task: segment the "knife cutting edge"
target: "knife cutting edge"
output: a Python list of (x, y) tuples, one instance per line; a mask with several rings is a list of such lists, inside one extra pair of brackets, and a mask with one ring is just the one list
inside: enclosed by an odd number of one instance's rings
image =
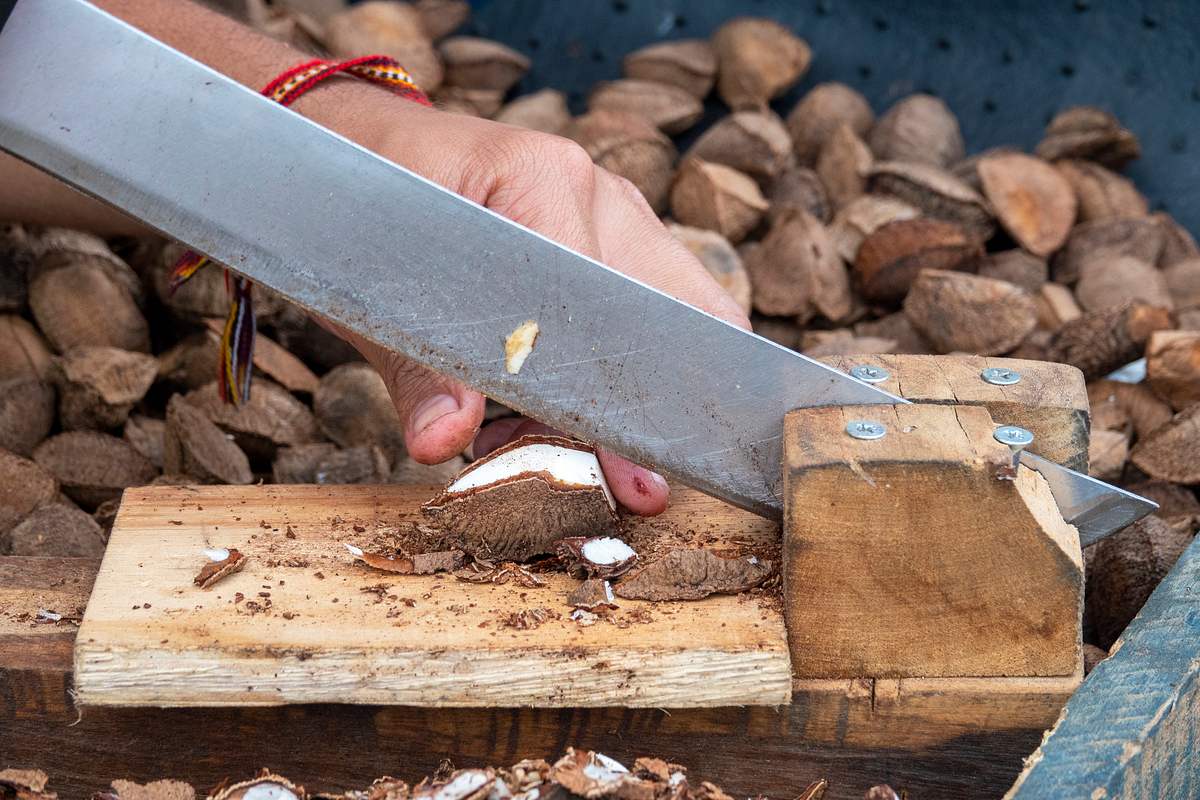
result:
[[(782, 416), (793, 407), (908, 402), (724, 322), (522, 227), (376, 155), (255, 93), (81, 0), (26, 0), (16, 6), (0, 35), (0, 147), (363, 337), (453, 377), (522, 413), (651, 466), (672, 478), (767, 517), (781, 517)], [(1020, 462), (1044, 475), (1066, 520), (1077, 526), (1085, 546), (1155, 510), (1155, 503), (1023, 451)], [(517, 375), (504, 370), (503, 340), (526, 320), (536, 320), (540, 331), (533, 355)], [(404, 209), (403, 231), (387, 210)]]

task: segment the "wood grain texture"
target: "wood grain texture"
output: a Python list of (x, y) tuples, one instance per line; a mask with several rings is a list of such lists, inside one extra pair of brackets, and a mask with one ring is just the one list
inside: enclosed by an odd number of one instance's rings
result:
[[(994, 424), (985, 407), (916, 405), (797, 409), (785, 418), (784, 602), (794, 671), (797, 677), (909, 677), (1064, 676), (1074, 674), (1080, 659), (1082, 560), (1077, 531), (1063, 521), (1043, 477), (1023, 467), (1011, 479), (1011, 451), (991, 438)], [(887, 426), (887, 436), (873, 441), (856, 440), (844, 432), (851, 419), (877, 420)]]
[[(84, 705), (264, 705), (323, 702), (452, 706), (652, 706), (776, 705), (790, 701), (790, 672), (782, 615), (771, 597), (715, 596), (701, 601), (649, 604), (622, 600), (611, 621), (585, 627), (572, 620), (564, 598), (578, 581), (562, 573), (545, 574), (543, 587), (465, 583), (449, 575), (401, 576), (372, 569), (352, 559), (342, 543), (366, 544), (375, 534), (419, 519), (418, 505), (435, 493), (434, 487), (388, 486), (147, 487), (126, 492), (75, 647), (75, 690)], [(666, 514), (652, 520), (631, 520), (625, 535), (637, 547), (700, 542), (718, 550), (777, 549), (777, 526), (694, 492), (680, 491)], [(247, 567), (204, 592), (191, 581), (205, 561), (204, 547), (236, 548), (247, 556)], [(533, 629), (520, 630), (505, 624), (509, 614), (541, 607), (553, 616)]]
[[(1069, 365), (1027, 360), (963, 355), (943, 356), (882, 354), (867, 356), (842, 356), (819, 359), (832, 367), (845, 371), (858, 364), (870, 363), (886, 368), (892, 376), (878, 387), (917, 403), (980, 405), (988, 409), (997, 424), (1019, 425), (1036, 435), (1029, 450), (1078, 471), (1087, 472), (1089, 409), (1086, 387), (1080, 371)], [(1022, 374), (1021, 382), (1008, 386), (999, 386), (987, 383), (979, 377), (982, 370), (991, 367), (1009, 368)]]
[[(1052, 724), (1075, 682), (1072, 678), (796, 681), (792, 706), (695, 709), (478, 709), (316, 704), (279, 707), (157, 708), (75, 707), (70, 696), (72, 627), (64, 623), (57, 629), (21, 628), (22, 642), (0, 649), (0, 764), (43, 766), (61, 797), (85, 797), (117, 776), (146, 781), (171, 775), (205, 789), (226, 777), (243, 778), (267, 764), (315, 790), (354, 787), (385, 771), (412, 780), (432, 771), (444, 756), (463, 766), (512, 763), (524, 757), (555, 755), (570, 744), (597, 749), (630, 763), (638, 755), (659, 755), (689, 766), (694, 780), (713, 780), (736, 796), (788, 797), (819, 776), (832, 782), (827, 798), (859, 800), (870, 785), (883, 780), (916, 796), (969, 799), (997, 795), (1010, 784), (1045, 728)], [(99, 564), (79, 559), (0, 558), (0, 588), (19, 610), (68, 575), (81, 578), (71, 596), (82, 600)], [(55, 647), (32, 647), (31, 635), (55, 640)]]
[(1011, 800), (1040, 800), (1044, 798), (1075, 798), (1190, 800), (1200, 795), (1200, 738), (1197, 734), (1200, 715), (1200, 612), (1196, 601), (1200, 598), (1200, 539), (1194, 541), (1118, 641), (1111, 656), (1099, 664), (1065, 708), (1059, 721), (1030, 759), (1024, 772), (1005, 797)]

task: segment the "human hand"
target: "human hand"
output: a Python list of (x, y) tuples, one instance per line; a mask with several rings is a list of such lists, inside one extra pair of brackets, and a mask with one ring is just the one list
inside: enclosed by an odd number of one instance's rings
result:
[[(356, 138), (382, 155), (462, 195), (582, 253), (728, 321), (749, 328), (748, 318), (694, 257), (667, 232), (633, 184), (594, 165), (584, 149), (566, 139), (412, 105), (394, 110), (402, 119), (382, 131), (376, 118), (374, 132)], [(382, 375), (405, 426), (405, 439), (411, 457), (424, 464), (444, 461), (474, 445), (473, 456), (481, 456), (512, 439), (530, 432), (548, 432), (547, 427), (527, 419), (502, 419), (481, 430), (485, 398), (462, 384), (346, 332), (342, 332)], [(660, 513), (667, 505), (669, 490), (662, 476), (601, 449), (599, 458), (615, 497), (630, 511), (644, 515)]]

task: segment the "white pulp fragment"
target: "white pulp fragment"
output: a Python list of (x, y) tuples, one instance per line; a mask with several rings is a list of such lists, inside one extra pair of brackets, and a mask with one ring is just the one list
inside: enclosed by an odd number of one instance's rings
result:
[(601, 753), (593, 752), (588, 764), (583, 767), (583, 771), (586, 776), (602, 784), (606, 784), (618, 780), (624, 775), (628, 774), (628, 769), (619, 762)]
[(505, 344), (505, 369), (510, 374), (517, 374), (532, 351), (539, 332), (539, 327), (536, 321), (530, 320), (518, 326), (507, 338)]
[(611, 585), (609, 581), (605, 580), (603, 585), (605, 590), (606, 602), (610, 604), (615, 604), (615, 600), (613, 591)]
[(686, 780), (686, 774), (680, 771), (670, 773), (668, 784), (671, 788), (675, 788)]
[(43, 609), (39, 609), (37, 612), (37, 618), (43, 620), (54, 622), (61, 621), (62, 615), (56, 612)]
[(349, 552), (353, 555), (357, 557), (361, 557), (364, 555), (364, 551), (360, 548), (354, 545), (348, 543), (344, 543), (344, 545)]
[(585, 559), (593, 564), (604, 566), (622, 563), (637, 555), (635, 551), (620, 539), (612, 537), (597, 537), (588, 540), (582, 546), (580, 552)]
[(497, 484), (525, 472), (546, 472), (563, 484), (579, 486), (598, 486), (602, 488), (611, 508), (616, 509), (615, 500), (608, 486), (596, 455), (592, 451), (544, 443), (534, 443), (501, 453), (465, 473), (448, 487), (447, 492), (451, 494)]
[(264, 782), (247, 788), (242, 796), (242, 800), (299, 800), (296, 794), (283, 785), (271, 782)]
[(214, 562), (226, 561), (229, 558), (230, 554), (229, 550), (225, 548), (204, 548), (203, 553), (207, 557)]
[(490, 778), (484, 770), (468, 770), (461, 773), (449, 782), (437, 790), (430, 796), (430, 800), (459, 800), (472, 794), (484, 786)]
[(582, 626), (589, 626), (595, 623), (598, 619), (597, 615), (583, 609), (576, 609), (571, 615), (571, 619), (577, 622)]

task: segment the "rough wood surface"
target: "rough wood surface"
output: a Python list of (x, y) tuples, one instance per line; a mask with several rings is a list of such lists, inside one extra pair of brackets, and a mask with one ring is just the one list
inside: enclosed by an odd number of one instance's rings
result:
[[(882, 780), (915, 795), (964, 800), (998, 795), (1012, 780), (1073, 689), (1075, 678), (796, 681), (792, 706), (697, 709), (472, 709), (358, 706), (345, 704), (197, 709), (75, 708), (70, 697), (73, 623), (34, 624), (0, 613), (0, 764), (44, 767), (60, 797), (86, 797), (118, 776), (147, 782), (169, 774), (201, 788), (249, 776), (266, 764), (314, 790), (340, 790), (386, 770), (410, 780), (431, 772), (447, 754), (460, 766), (495, 764), (559, 752), (568, 744), (597, 749), (630, 764), (637, 755), (658, 754), (689, 766), (692, 778), (714, 781), (736, 796), (788, 796), (819, 777), (830, 779), (826, 800), (860, 800), (868, 787)], [(0, 558), (0, 608), (17, 615), (42, 608), (66, 614), (83, 610), (98, 563), (85, 559)]]
[[(1042, 476), (1022, 467), (1012, 479), (1010, 449), (992, 439), (994, 424), (985, 408), (918, 405), (799, 409), (785, 417), (784, 606), (795, 674), (800, 677), (1066, 676), (1074, 673), (1080, 662), (1080, 623), (1083, 595), (1082, 560), (1077, 532), (1063, 521)], [(854, 439), (844, 431), (848, 423), (861, 418), (884, 423), (888, 434), (872, 442)]]
[[(432, 487), (155, 487), (128, 491), (118, 517), (76, 648), (76, 691), (84, 704), (141, 705), (202, 705), (328, 702), (419, 704), (429, 706), (541, 705), (546, 706), (686, 706), (787, 703), (791, 679), (781, 615), (771, 598), (724, 596), (688, 603), (647, 604), (624, 600), (612, 620), (585, 627), (570, 619), (565, 597), (578, 581), (561, 574), (544, 574), (545, 587), (465, 583), (447, 575), (401, 577), (374, 570), (354, 561), (341, 542), (368, 543), (374, 534), (419, 520), (418, 505), (436, 492)], [(626, 537), (704, 538), (717, 548), (745, 547), (747, 541), (771, 546), (778, 536), (776, 526), (693, 492), (679, 492), (666, 516), (633, 523)], [(205, 591), (194, 588), (192, 578), (205, 562), (204, 547), (236, 548), (247, 556), (247, 567)], [(553, 617), (530, 631), (506, 627), (506, 617), (533, 607), (550, 609)]]
[(1200, 622), (1195, 605), (1200, 586), (1200, 541), (1194, 541), (1112, 649), (1112, 655), (1099, 664), (1065, 708), (1056, 726), (1029, 760), (1026, 769), (1006, 796), (1006, 800), (1041, 800), (1045, 798), (1075, 798), (1191, 800), (1200, 784), (1200, 740), (1195, 733), (1200, 707)]
[[(873, 364), (885, 368), (891, 376), (878, 387), (917, 403), (983, 405), (996, 423), (1017, 425), (1032, 431), (1036, 435), (1030, 451), (1077, 470), (1086, 471), (1088, 462), (1088, 397), (1086, 388), (1078, 371), (1067, 365), (1015, 359), (968, 356), (879, 355), (867, 357), (829, 357), (820, 360), (837, 369), (846, 371), (859, 364)], [(981, 372), (986, 368), (1005, 368), (1023, 375), (1018, 384), (999, 386), (982, 381)]]

